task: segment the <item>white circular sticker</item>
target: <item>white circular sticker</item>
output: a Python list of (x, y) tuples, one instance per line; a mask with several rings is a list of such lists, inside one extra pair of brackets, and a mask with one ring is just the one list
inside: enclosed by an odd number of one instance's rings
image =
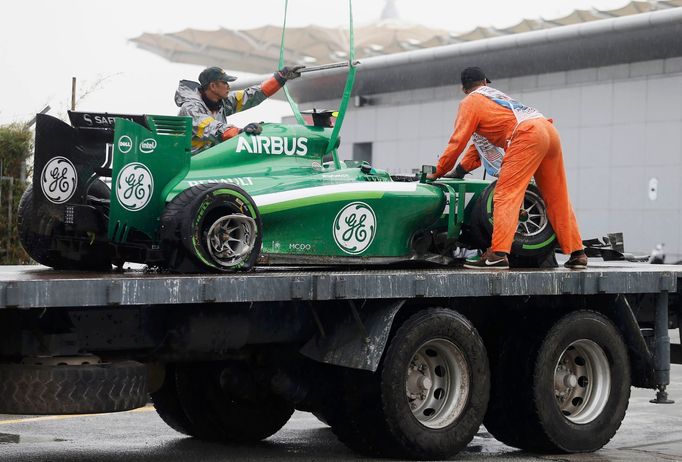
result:
[(64, 157), (58, 156), (51, 159), (44, 167), (41, 173), (41, 186), (44, 196), (50, 201), (56, 204), (61, 204), (66, 202), (74, 195), (77, 185), (77, 173), (73, 164)]
[(128, 164), (120, 171), (116, 181), (116, 196), (121, 206), (130, 211), (138, 211), (144, 208), (150, 201), (154, 188), (153, 176), (146, 166), (136, 162)]
[(359, 254), (365, 251), (371, 244), (376, 234), (376, 217), (370, 206), (362, 202), (354, 202), (345, 206), (337, 215), (334, 221), (333, 228), (334, 239), (341, 250), (349, 254)]
[(131, 151), (133, 145), (132, 140), (128, 135), (124, 135), (119, 138), (118, 143), (118, 148), (121, 153), (127, 153)]

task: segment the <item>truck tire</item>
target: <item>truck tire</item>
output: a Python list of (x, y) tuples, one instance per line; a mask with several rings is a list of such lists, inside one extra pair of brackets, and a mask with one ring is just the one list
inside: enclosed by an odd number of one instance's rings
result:
[(333, 431), (341, 441), (354, 450), (372, 456), (425, 459), (437, 459), (448, 458), (460, 451), (470, 442), (480, 426), (487, 406), (490, 381), (486, 350), (480, 337), (473, 326), (461, 315), (451, 310), (436, 308), (418, 312), (406, 320), (394, 334), (376, 373), (364, 371), (350, 371), (345, 383), (340, 410), (329, 422)]
[(164, 382), (158, 390), (150, 394), (155, 409), (160, 418), (171, 428), (180, 433), (190, 436), (197, 436), (192, 424), (183, 410), (178, 397), (176, 384), (175, 365), (169, 363), (166, 367)]
[[(529, 184), (525, 194), (524, 201), (520, 212), (519, 225), (512, 244), (511, 255), (519, 257), (534, 257), (543, 256), (553, 252), (556, 245), (556, 236), (547, 216), (545, 204), (537, 187), (533, 184)], [(493, 196), (497, 181), (488, 186), (483, 192), (472, 210), (471, 221), (471, 228), (476, 242), (483, 248), (489, 247), (491, 242), (493, 227)]]
[(176, 379), (177, 395), (183, 411), (191, 424), (192, 435), (202, 440), (242, 443), (260, 441), (272, 435), (281, 429), (293, 414), (294, 408), (280, 397), (271, 393), (265, 395), (259, 394), (252, 399), (246, 399), (233, 396), (221, 387), (220, 376), (222, 369), (219, 365), (207, 363), (197, 364), (178, 365), (176, 371)]
[[(172, 251), (169, 258), (171, 269), (182, 267), (183, 261), (188, 255), (201, 270), (208, 271), (231, 272), (237, 270), (248, 270), (254, 266), (259, 255), (262, 241), (262, 223), (257, 207), (249, 195), (239, 187), (229, 184), (200, 184), (187, 189), (174, 198), (167, 206), (161, 217), (161, 232), (163, 245)], [(183, 255), (172, 255), (174, 243), (182, 246)]]
[[(37, 263), (57, 269), (107, 270), (111, 268), (111, 261), (109, 257), (97, 250), (84, 253), (78, 261), (64, 257), (57, 252), (51, 250), (55, 235), (63, 233), (64, 223), (55, 217), (47, 215), (37, 217), (33, 211), (34, 196), (33, 185), (29, 185), (22, 196), (18, 208), (17, 219), (20, 243), (28, 255)], [(87, 193), (98, 199), (109, 199), (111, 190), (100, 180), (95, 180)], [(106, 229), (100, 231), (105, 233)]]
[(14, 364), (0, 364), (0, 413), (9, 414), (66, 414), (103, 413), (125, 411), (144, 406), (148, 400), (146, 367), (140, 363), (131, 361), (91, 365), (71, 365), (45, 366)]
[(609, 442), (620, 426), (628, 405), (631, 381), (627, 349), (620, 333), (611, 321), (599, 313), (583, 310), (565, 315), (547, 331), (533, 340), (519, 342), (521, 347), (505, 349), (494, 371), (490, 405), (484, 423), (490, 433), (504, 443), (521, 449), (538, 452), (591, 452), (599, 449)]

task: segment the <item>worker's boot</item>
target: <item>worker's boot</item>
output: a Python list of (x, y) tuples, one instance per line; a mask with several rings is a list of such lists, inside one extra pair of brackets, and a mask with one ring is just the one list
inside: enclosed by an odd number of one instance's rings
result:
[(571, 269), (585, 269), (588, 263), (588, 258), (583, 250), (577, 250), (579, 251), (572, 252), (568, 261), (564, 263), (564, 267)]
[(489, 249), (477, 260), (473, 260), (467, 259), (463, 267), (467, 269), (494, 269), (498, 270), (503, 269), (509, 269), (509, 262), (506, 254), (499, 255), (490, 249)]

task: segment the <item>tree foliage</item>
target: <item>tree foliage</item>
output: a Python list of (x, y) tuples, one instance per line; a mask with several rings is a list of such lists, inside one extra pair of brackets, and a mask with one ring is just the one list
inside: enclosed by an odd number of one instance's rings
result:
[(26, 161), (31, 155), (33, 144), (33, 133), (23, 125), (13, 124), (0, 127), (0, 264), (24, 264), (29, 263), (30, 259), (19, 243), (17, 224), (17, 210), (20, 199), (28, 184), (21, 178), (30, 176), (26, 170)]

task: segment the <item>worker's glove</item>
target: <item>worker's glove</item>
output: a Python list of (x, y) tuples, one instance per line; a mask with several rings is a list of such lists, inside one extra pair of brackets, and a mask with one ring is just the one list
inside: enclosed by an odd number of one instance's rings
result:
[(234, 137), (238, 135), (241, 131), (238, 127), (232, 126), (230, 126), (223, 131), (221, 137), (223, 141), (225, 141)]
[(459, 179), (463, 179), (465, 175), (469, 173), (469, 172), (464, 169), (461, 164), (458, 164), (453, 172), (449, 173), (445, 175), (446, 178)]
[(292, 80), (301, 76), (301, 70), (306, 67), (302, 65), (297, 65), (295, 66), (286, 66), (277, 71), (274, 75), (281, 84), (284, 84), (287, 80)]
[(259, 135), (262, 131), (262, 125), (254, 122), (255, 123), (250, 123), (248, 124), (240, 130), (240, 133), (245, 133), (251, 135)]

